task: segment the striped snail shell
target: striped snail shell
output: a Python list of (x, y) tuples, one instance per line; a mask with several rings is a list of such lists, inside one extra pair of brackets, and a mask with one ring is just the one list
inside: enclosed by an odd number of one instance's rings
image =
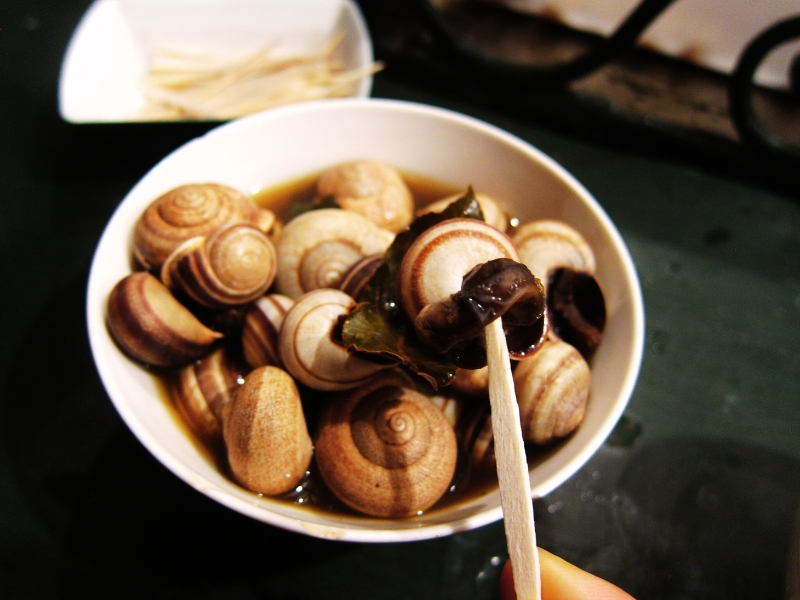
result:
[(550, 326), (549, 335), (551, 339), (566, 341), (576, 347), (585, 356), (590, 356), (600, 343), (606, 319), (606, 312), (604, 294), (595, 276), (596, 263), (594, 254), (589, 244), (579, 232), (564, 222), (552, 220), (531, 221), (520, 227), (512, 238), (519, 251), (521, 261), (538, 277), (544, 282), (547, 288), (548, 318)]
[(190, 311), (177, 301), (166, 286), (147, 272), (138, 272), (125, 277), (115, 285), (109, 296), (107, 319), (109, 331), (119, 346), (130, 356), (147, 364), (163, 367), (182, 366), (205, 355), (221, 334), (210, 329), (201, 323)]
[(317, 192), (320, 198), (331, 197), (343, 209), (361, 214), (381, 228), (397, 233), (409, 225), (413, 217), (414, 200), (411, 192), (398, 171), (393, 167), (380, 161), (370, 160), (358, 160), (340, 164), (324, 172), (320, 177), (317, 184)]
[(518, 251), (520, 259), (531, 271), (534, 275), (546, 283), (554, 269), (560, 267), (569, 267), (573, 269), (593, 273), (595, 269), (595, 257), (590, 245), (579, 232), (564, 222), (553, 220), (537, 220), (521, 225), (514, 233), (512, 240)]
[(312, 458), (313, 446), (308, 432), (299, 392), (291, 376), (278, 367), (264, 366), (250, 372), (223, 411), (223, 434), (231, 472), (237, 481), (252, 491), (267, 495), (281, 494), (295, 487), (305, 476)]
[(461, 289), (463, 277), (477, 265), (499, 258), (507, 258), (518, 261), (517, 251), (508, 236), (482, 221), (465, 218), (444, 220), (424, 231), (409, 248), (402, 260), (399, 275), (399, 286), (402, 304), (412, 322), (426, 305), (445, 300)]
[(286, 314), (294, 303), (292, 299), (280, 294), (269, 294), (258, 299), (246, 309), (243, 321), (241, 335), (243, 353), (245, 360), (250, 367), (254, 368), (267, 365), (281, 366), (279, 343), (279, 333)]
[(363, 258), (354, 264), (344, 275), (339, 284), (338, 288), (343, 291), (356, 300), (360, 300), (361, 293), (366, 287), (372, 277), (384, 262), (383, 256), (379, 254), (375, 254)]
[(243, 380), (243, 370), (231, 356), (227, 348), (218, 348), (208, 355), (182, 368), (171, 383), (171, 394), (176, 406), (187, 424), (202, 440), (211, 443), (221, 442), (222, 438), (221, 420), (224, 406), (230, 401), (232, 394)]
[(337, 288), (344, 275), (354, 264), (364, 257), (375, 254), (383, 254), (394, 239), (393, 233), (379, 227), (358, 213), (333, 208), (313, 210), (292, 219), (283, 229), (276, 243), (278, 270), (276, 282), (277, 291), (294, 299), (299, 298), (303, 293), (320, 288)]
[(441, 410), (424, 395), (402, 385), (398, 378), (381, 376), (343, 397), (330, 398), (322, 405), (315, 445), (315, 455), (320, 475), (331, 490), (342, 502), (360, 512), (376, 517), (409, 517), (426, 510), (444, 495), (449, 487), (454, 475), (458, 450), (455, 433)]
[(158, 270), (171, 252), (183, 242), (196, 236), (206, 236), (221, 226), (234, 223), (248, 223), (265, 232), (269, 231), (275, 222), (275, 216), (271, 211), (258, 208), (248, 196), (228, 186), (214, 183), (182, 185), (160, 196), (148, 206), (138, 220), (134, 228), (133, 251), (138, 262), (148, 270)]
[(179, 288), (200, 304), (213, 308), (244, 305), (263, 295), (274, 281), (277, 269), (276, 253), (272, 241), (261, 231), (248, 225), (239, 223), (217, 229), (206, 238), (199, 237), (188, 240), (178, 247), (164, 262), (161, 273), (161, 280), (172, 289)]
[(353, 299), (339, 290), (324, 288), (309, 292), (296, 301), (286, 314), (280, 331), (279, 340), (281, 361), (288, 372), (304, 385), (319, 390), (343, 390), (361, 385), (382, 370), (394, 365), (379, 363), (350, 352), (337, 340), (337, 329), (340, 318), (346, 314), (354, 303)]
[(464, 433), (464, 440), (471, 465), (479, 471), (493, 471), (496, 467), (496, 460), (490, 406), (488, 402), (481, 404), (474, 409), (468, 420)]
[(590, 371), (587, 362), (572, 345), (559, 341), (548, 341), (534, 354), (520, 361), (515, 368), (513, 376), (517, 398), (520, 408), (520, 417), (524, 440), (539, 444), (544, 444), (568, 435), (582, 422), (590, 391)]

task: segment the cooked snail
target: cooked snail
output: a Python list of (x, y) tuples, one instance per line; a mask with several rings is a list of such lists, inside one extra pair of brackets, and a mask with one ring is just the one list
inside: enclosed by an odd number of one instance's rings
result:
[(151, 365), (163, 367), (182, 366), (205, 355), (221, 334), (206, 327), (187, 309), (174, 298), (166, 286), (147, 272), (137, 272), (126, 277), (116, 284), (109, 295), (107, 322), (112, 337), (125, 352), (136, 359)]
[(321, 410), (318, 434), (315, 441), (315, 455), (320, 474), (333, 493), (348, 506), (369, 515), (383, 517), (403, 517), (416, 515), (432, 506), (447, 490), (454, 475), (457, 456), (457, 445), (455, 433), (442, 412), (424, 395), (402, 385), (398, 379), (391, 375), (378, 378), (344, 397), (327, 399)]
[(305, 292), (320, 288), (334, 288), (338, 286), (343, 276), (356, 262), (367, 256), (384, 253), (394, 238), (393, 233), (381, 228), (357, 213), (338, 209), (321, 209), (309, 211), (291, 220), (284, 228), (276, 243), (278, 266), (276, 285), (279, 292), (296, 300)]
[(530, 269), (533, 274), (544, 282), (548, 280), (552, 271), (559, 267), (566, 267), (591, 273), (595, 271), (595, 257), (589, 244), (579, 232), (564, 222), (553, 220), (536, 220), (522, 225), (513, 233), (512, 240), (519, 253), (520, 260)]
[(464, 434), (464, 441), (471, 465), (480, 471), (492, 470), (496, 469), (496, 461), (494, 445), (493, 429), (489, 404), (485, 403), (473, 410), (466, 427)]
[(589, 244), (579, 232), (565, 223), (552, 220), (531, 221), (521, 226), (512, 238), (519, 251), (520, 259), (547, 285), (548, 317), (550, 324), (550, 337), (563, 340), (576, 347), (585, 356), (589, 356), (599, 344), (606, 319), (604, 295), (595, 276), (595, 257)]
[(383, 229), (396, 233), (406, 228), (413, 218), (414, 201), (411, 192), (399, 173), (394, 167), (378, 161), (370, 160), (359, 160), (341, 164), (328, 170), (322, 174), (317, 183), (317, 192), (320, 198), (332, 197), (341, 208), (359, 213)]
[(267, 495), (281, 494), (295, 487), (304, 477), (311, 462), (313, 447), (309, 436), (298, 390), (293, 379), (284, 371), (274, 366), (264, 366), (250, 372), (223, 410), (223, 434), (231, 470), (236, 480), (252, 491)]
[(278, 340), (281, 327), (286, 314), (294, 303), (292, 299), (280, 294), (269, 294), (260, 298), (247, 308), (243, 321), (241, 335), (243, 354), (246, 362), (253, 368), (267, 365), (282, 366)]
[(164, 194), (152, 202), (140, 217), (134, 229), (133, 252), (139, 263), (147, 269), (158, 270), (169, 254), (179, 245), (190, 238), (207, 235), (223, 225), (238, 223), (250, 224), (265, 232), (269, 231), (275, 221), (275, 216), (271, 211), (258, 208), (249, 197), (228, 186), (212, 183), (182, 185)]
[(222, 440), (222, 432), (221, 425), (223, 408), (230, 400), (232, 394), (243, 380), (243, 371), (225, 348), (218, 348), (207, 356), (181, 369), (171, 386), (171, 393), (176, 406), (189, 427), (202, 439), (210, 443), (216, 443)]
[[(475, 193), (475, 197), (481, 209), (485, 222), (503, 232), (508, 229), (509, 219), (505, 210), (503, 210), (499, 203), (489, 196), (482, 193)], [(417, 211), (417, 216), (433, 212), (440, 212), (446, 208), (454, 201), (463, 196), (463, 194), (455, 194), (433, 202), (429, 204)]]
[(318, 289), (305, 294), (292, 306), (285, 316), (279, 337), (280, 356), (284, 366), (299, 382), (318, 390), (343, 390), (361, 385), (377, 373), (392, 365), (384, 363), (378, 363), (350, 352), (337, 340), (337, 328), (339, 320), (355, 302), (344, 292), (332, 289)]
[(161, 272), (161, 280), (172, 289), (179, 288), (200, 304), (213, 308), (244, 305), (263, 295), (275, 279), (277, 268), (276, 252), (272, 241), (260, 230), (245, 224), (238, 223), (217, 229), (207, 237), (198, 237), (188, 240), (176, 248), (164, 262)]
[(483, 222), (473, 219), (449, 219), (429, 228), (418, 237), (407, 251), (402, 261), (399, 276), (399, 285), (402, 304), (412, 322), (426, 305), (445, 300), (461, 289), (463, 277), (477, 265), (502, 257), (518, 261), (517, 251), (508, 236)]
[(579, 425), (583, 418), (590, 391), (590, 373), (589, 366), (579, 352), (572, 345), (559, 341), (548, 341), (534, 354), (517, 363), (513, 376), (517, 398), (520, 408), (520, 417), (524, 440), (539, 444), (543, 444), (568, 435)]

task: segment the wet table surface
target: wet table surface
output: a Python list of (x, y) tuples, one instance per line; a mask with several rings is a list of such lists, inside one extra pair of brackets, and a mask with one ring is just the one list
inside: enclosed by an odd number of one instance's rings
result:
[[(8, 2), (0, 16), (0, 178), (0, 268), (2, 272), (0, 359), (0, 595), (3, 599), (112, 597), (257, 599), (497, 598), (497, 578), (506, 554), (502, 523), (441, 539), (395, 545), (344, 544), (313, 539), (256, 522), (213, 502), (172, 475), (139, 444), (114, 410), (95, 371), (87, 340), (84, 315), (85, 287), (93, 250), (107, 220), (128, 189), (166, 153), (208, 129), (208, 125), (140, 125), (74, 126), (59, 120), (56, 106), (59, 65), (70, 36), (88, 1)], [(376, 78), (373, 95), (425, 102), (474, 115), (524, 138), (565, 165), (596, 197), (618, 227), (631, 252), (641, 280), (646, 310), (646, 347), (639, 381), (621, 423), (595, 456), (557, 491), (534, 501), (539, 545), (617, 584), (638, 598), (783, 598), (788, 558), (800, 497), (800, 209), (797, 198), (738, 183), (676, 161), (670, 163), (559, 136), (497, 110), (482, 109), (459, 97), (432, 93), (396, 78), (389, 69)]]

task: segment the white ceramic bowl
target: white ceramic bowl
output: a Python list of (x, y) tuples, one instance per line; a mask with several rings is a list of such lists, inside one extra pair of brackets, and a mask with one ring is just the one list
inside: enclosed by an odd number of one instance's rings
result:
[[(317, 54), (335, 31), (343, 35), (336, 52), (345, 70), (366, 67), (373, 63), (373, 51), (366, 24), (354, 0), (95, 0), (76, 27), (64, 57), (59, 84), (59, 110), (63, 119), (75, 123), (94, 123), (154, 120), (141, 112), (146, 103), (142, 85), (147, 73), (149, 56), (155, 49), (180, 49), (228, 60), (248, 55), (272, 43), (282, 55)], [(353, 96), (368, 97), (373, 78), (366, 77), (354, 85)]]
[(145, 206), (165, 191), (184, 183), (218, 181), (251, 193), (319, 171), (344, 160), (366, 157), (381, 160), (413, 173), (465, 188), (468, 184), (513, 206), (522, 221), (542, 217), (562, 219), (581, 231), (594, 248), (598, 264), (597, 275), (606, 293), (608, 318), (604, 338), (592, 361), (592, 391), (584, 422), (574, 434), (530, 473), (533, 497), (551, 492), (580, 468), (606, 439), (626, 406), (639, 371), (643, 342), (643, 307), (638, 279), (627, 249), (613, 223), (591, 195), (557, 163), (527, 143), (489, 124), (449, 111), (406, 102), (362, 99), (342, 99), (299, 104), (269, 111), (228, 123), (181, 147), (157, 164), (127, 195), (111, 218), (96, 250), (88, 286), (87, 316), (91, 347), (103, 383), (119, 414), (147, 449), (169, 469), (200, 492), (237, 511), (276, 526), (323, 538), (371, 542), (407, 541), (442, 536), (491, 523), (502, 518), (498, 491), (411, 519), (395, 520), (360, 517), (334, 516), (252, 494), (229, 480), (176, 424), (151, 375), (124, 356), (110, 338), (105, 325), (106, 299), (114, 284), (130, 271), (132, 227)]

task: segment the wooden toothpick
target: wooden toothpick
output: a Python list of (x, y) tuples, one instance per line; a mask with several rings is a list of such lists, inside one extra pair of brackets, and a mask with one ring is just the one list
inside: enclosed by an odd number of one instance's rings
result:
[(518, 600), (541, 600), (540, 570), (534, 522), (529, 473), (522, 436), (519, 413), (509, 359), (508, 351), (501, 321), (499, 317), (485, 328), (490, 404), (501, 503), (508, 549), (513, 571), (515, 588)]

